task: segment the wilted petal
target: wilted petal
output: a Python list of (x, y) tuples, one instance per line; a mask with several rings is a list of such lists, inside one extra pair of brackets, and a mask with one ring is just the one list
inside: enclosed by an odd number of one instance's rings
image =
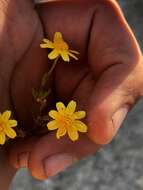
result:
[(68, 53), (69, 57), (70, 56), (76, 60), (78, 60), (78, 58), (73, 54), (69, 52)]
[(81, 54), (77, 51), (73, 50), (69, 50), (70, 52), (76, 54)]

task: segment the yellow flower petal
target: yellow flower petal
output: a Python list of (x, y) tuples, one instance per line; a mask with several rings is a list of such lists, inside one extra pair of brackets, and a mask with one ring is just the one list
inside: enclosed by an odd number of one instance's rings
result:
[(2, 119), (5, 120), (9, 120), (9, 119), (11, 115), (11, 111), (8, 110), (6, 111), (2, 114)]
[(54, 120), (52, 121), (50, 121), (47, 125), (48, 129), (50, 130), (54, 130), (58, 128), (58, 125), (56, 121)]
[(68, 132), (69, 138), (73, 141), (74, 141), (78, 140), (79, 136), (78, 132), (75, 128), (71, 126), (71, 127), (68, 128)]
[(69, 138), (73, 141), (74, 141), (78, 140), (79, 136), (78, 131), (83, 133), (87, 132), (87, 125), (85, 124), (81, 121), (78, 119), (82, 119), (86, 116), (86, 112), (84, 111), (79, 111), (75, 112), (76, 108), (76, 102), (72, 100), (72, 102), (71, 100), (67, 106), (67, 108), (62, 102), (58, 102), (56, 105), (57, 111), (53, 110), (52, 109), (49, 113), (49, 116), (53, 118), (55, 120), (48, 123), (47, 126), (50, 130), (53, 130), (58, 129), (56, 135), (56, 136), (58, 139), (63, 136), (67, 133), (68, 133)]
[(16, 133), (12, 128), (8, 127), (5, 127), (4, 131), (7, 136), (13, 139), (14, 138), (18, 135)]
[(77, 119), (81, 119), (85, 118), (86, 114), (86, 112), (84, 111), (78, 111), (74, 113), (74, 118)]
[(54, 50), (48, 55), (49, 59), (53, 60), (54, 59), (58, 57), (59, 56), (63, 57), (62, 58), (65, 62), (69, 62), (70, 60), (70, 56), (75, 59), (78, 60), (78, 58), (73, 54), (79, 54), (79, 52), (73, 50), (69, 50), (69, 46), (67, 42), (65, 41), (64, 40), (61, 32), (55, 32), (54, 37), (54, 38), (53, 42), (45, 38), (43, 39), (43, 43), (40, 44), (40, 47), (43, 48), (49, 48)]
[(71, 114), (73, 114), (75, 112), (76, 108), (76, 102), (72, 100), (72, 102), (71, 100), (67, 106), (66, 111), (66, 113)]
[(57, 119), (59, 115), (57, 111), (53, 110), (52, 109), (49, 113), (49, 116), (53, 119)]
[(0, 132), (0, 145), (4, 145), (5, 144), (6, 138), (5, 134), (2, 132)]
[(82, 122), (77, 120), (77, 121), (74, 122), (73, 125), (79, 132), (83, 132), (83, 133), (87, 132), (87, 125)]
[(8, 123), (9, 127), (16, 127), (17, 125), (18, 124), (16, 120), (9, 120)]
[(61, 51), (60, 53), (62, 58), (65, 62), (69, 62), (70, 61), (69, 54), (68, 56), (69, 52), (67, 51)]
[(56, 103), (56, 107), (58, 111), (58, 112), (62, 114), (65, 110), (66, 109), (65, 105), (61, 102), (57, 102), (59, 103)]
[(49, 48), (47, 44), (45, 43), (43, 43), (39, 45), (41, 46), (39, 47), (44, 48)]
[(57, 58), (59, 56), (59, 52), (55, 49), (50, 53), (49, 52), (48, 58), (52, 60), (53, 59)]
[(41, 46), (39, 47), (44, 48), (48, 48), (47, 44), (45, 43), (43, 43), (39, 45)]
[(55, 43), (59, 41), (60, 39), (60, 42), (63, 38), (61, 32), (55, 32), (54, 37), (54, 41)]
[(44, 37), (43, 42), (46, 42), (44, 43), (39, 46), (43, 46), (43, 49), (45, 44), (46, 46), (44, 47), (49, 48), (53, 49), (54, 47), (53, 41), (52, 43), (50, 40), (49, 40), (45, 38)]
[(73, 50), (69, 50), (70, 52), (76, 54), (81, 54), (77, 51)]
[(59, 138), (65, 135), (67, 131), (65, 127), (59, 127), (59, 129), (57, 131), (56, 135), (57, 139), (61, 139)]
[(78, 60), (78, 58), (73, 54), (69, 52), (68, 53), (69, 57), (70, 56), (76, 60)]

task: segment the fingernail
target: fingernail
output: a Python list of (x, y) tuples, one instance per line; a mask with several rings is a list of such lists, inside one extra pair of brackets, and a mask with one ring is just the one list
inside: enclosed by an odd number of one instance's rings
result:
[(77, 159), (72, 155), (65, 153), (61, 154), (57, 154), (53, 156), (48, 157), (44, 162), (44, 164), (46, 175), (47, 177), (54, 176), (60, 172), (65, 170), (65, 169), (69, 167), (75, 163)]
[(112, 120), (113, 118), (113, 123), (116, 129), (118, 130), (122, 124), (127, 115), (127, 114), (129, 110), (129, 106), (127, 105), (121, 108), (113, 115)]
[(28, 166), (28, 162), (29, 152), (23, 152), (25, 153), (21, 153), (19, 156), (19, 166), (20, 168), (24, 168)]

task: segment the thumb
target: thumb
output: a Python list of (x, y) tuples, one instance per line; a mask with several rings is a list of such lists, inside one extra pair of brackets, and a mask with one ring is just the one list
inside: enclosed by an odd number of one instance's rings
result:
[(143, 67), (141, 59), (136, 59), (132, 65), (132, 63), (126, 64), (127, 63), (117, 64), (112, 66), (107, 69), (102, 75), (98, 81), (91, 97), (90, 102), (87, 121), (89, 126), (89, 137), (95, 142), (99, 144), (106, 144), (110, 142), (116, 134), (127, 114), (132, 107), (136, 102), (141, 95), (141, 91), (143, 84), (143, 77), (142, 79), (143, 71)]

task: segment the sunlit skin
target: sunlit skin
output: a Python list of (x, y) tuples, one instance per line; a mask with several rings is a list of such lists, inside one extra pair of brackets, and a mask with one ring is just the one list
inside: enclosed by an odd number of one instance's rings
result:
[[(57, 153), (67, 153), (73, 155), (78, 159), (97, 152), (101, 145), (109, 143), (117, 133), (119, 126), (116, 126), (112, 117), (122, 106), (130, 109), (142, 94), (143, 78), (143, 74), (142, 55), (138, 45), (117, 4), (112, 0), (78, 0), (50, 2), (38, 7), (39, 18), (29, 0), (19, 0), (17, 5), (15, 0), (11, 1), (9, 0), (3, 5), (8, 7), (7, 14), (2, 16), (5, 28), (10, 28), (9, 32), (12, 36), (13, 41), (11, 46), (6, 32), (0, 31), (1, 44), (6, 44), (0, 47), (0, 52), (2, 52), (0, 76), (3, 72), (5, 79), (0, 78), (1, 89), (0, 96), (1, 100), (0, 105), (2, 108), (11, 107), (14, 109), (18, 120), (24, 128), (28, 130), (32, 128), (31, 111), (32, 102), (31, 87), (37, 87), (44, 72), (49, 70), (50, 65), (47, 57), (48, 51), (39, 47), (42, 39), (48, 37), (51, 41), (55, 31), (60, 31), (63, 35), (66, 41), (70, 44), (72, 48), (80, 52), (80, 58), (78, 62), (73, 60), (68, 64), (64, 64), (61, 59), (53, 75), (54, 80), (50, 84), (54, 89), (54, 93), (49, 102), (56, 97), (64, 103), (68, 103), (71, 99), (75, 99), (79, 105), (78, 109), (87, 111), (87, 117), (86, 122), (89, 127), (89, 131), (88, 135), (81, 135), (80, 140), (74, 143), (65, 138), (58, 140), (55, 138), (55, 134), (51, 133), (39, 138), (34, 137), (18, 141), (13, 145), (9, 151), (9, 160), (12, 166), (16, 168), (27, 166), (31, 172), (33, 176), (39, 179), (45, 179), (49, 176), (56, 174), (59, 170), (60, 162), (56, 165), (54, 173), (50, 173), (50, 166), (48, 166), (49, 174), (45, 173), (44, 166), (44, 159), (54, 155), (56, 158)], [(9, 95), (9, 90), (5, 87), (9, 86), (9, 80), (11, 81), (10, 85), (11, 89), (11, 98)], [(23, 153), (25, 152), (27, 156), (23, 163)], [(15, 22), (11, 22), (10, 18), (15, 19)], [(19, 8), (24, 11), (19, 12)], [(41, 26), (40, 18), (43, 24)], [(7, 2), (11, 2), (8, 6)], [(59, 160), (55, 158), (56, 162)]]

